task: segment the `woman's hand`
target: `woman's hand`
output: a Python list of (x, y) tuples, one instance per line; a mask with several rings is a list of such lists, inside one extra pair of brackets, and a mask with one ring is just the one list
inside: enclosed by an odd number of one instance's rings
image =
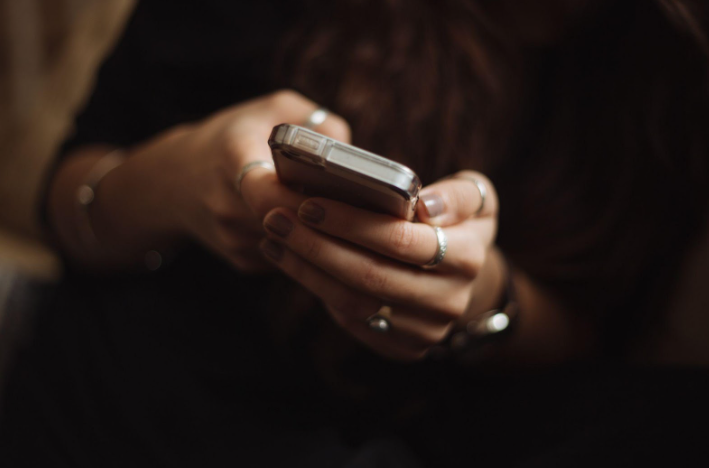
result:
[[(414, 223), (352, 207), (332, 200), (317, 198), (307, 200), (296, 210), (286, 207), (275, 208), (266, 217), (264, 223), (269, 239), (262, 243), (262, 251), (283, 271), (319, 297), (339, 324), (362, 342), (384, 356), (402, 360), (414, 360), (423, 357), (429, 348), (445, 338), (452, 325), (464, 316), (473, 295), (488, 295), (491, 304), (498, 299), (500, 291), (478, 291), (475, 287), (496, 233), (497, 219), (497, 198), (491, 183), (481, 174), (466, 172), (457, 176), (473, 176), (485, 184), (487, 193), (482, 212), (476, 213), (481, 205), (481, 193), (472, 181), (461, 178), (449, 178), (427, 187), (423, 192), (417, 211), (421, 223)], [(434, 269), (420, 268), (433, 258), (437, 250), (437, 237), (431, 225), (444, 226), (448, 239), (448, 249), (443, 262)], [(391, 306), (390, 331), (380, 334), (368, 327), (367, 320), (384, 306)]]
[[(253, 161), (273, 161), (267, 141), (274, 126), (283, 123), (302, 124), (318, 107), (315, 103), (292, 91), (280, 91), (227, 109), (178, 135), (171, 146), (172, 152), (159, 162), (163, 175), (168, 167), (169, 187), (161, 189), (172, 196), (170, 204), (173, 218), (181, 229), (230, 261), (241, 270), (251, 271), (263, 269), (263, 258), (257, 250), (258, 243), (264, 236), (262, 221), (267, 212), (277, 206), (297, 208), (305, 197), (280, 184), (274, 172), (261, 168), (253, 169), (241, 180), (241, 194), (235, 192), (235, 178), (244, 166)], [(349, 141), (349, 126), (340, 118), (331, 114), (316, 130), (339, 140)]]
[[(273, 127), (282, 123), (302, 124), (319, 106), (293, 91), (280, 91), (226, 109), (198, 123), (176, 127), (131, 150), (125, 163), (112, 171), (101, 181), (91, 215), (91, 222), (98, 238), (113, 258), (106, 256), (103, 260), (105, 264), (126, 262), (148, 249), (164, 244), (165, 240), (188, 237), (194, 238), (244, 271), (258, 271), (266, 265), (256, 247), (263, 236), (262, 219), (267, 212), (277, 206), (296, 209), (305, 197), (282, 186), (272, 171), (257, 167), (242, 179), (240, 195), (235, 189), (235, 178), (245, 165), (254, 161), (272, 161), (271, 153), (267, 141)], [(92, 149), (84, 149), (64, 161), (55, 179), (50, 201), (52, 216), (62, 240), (89, 263), (97, 261), (96, 252), (83, 252), (72, 236), (72, 226), (61, 225), (73, 221), (74, 194), (81, 179), (107, 149)], [(315, 130), (342, 141), (349, 141), (349, 128), (344, 120), (331, 113)]]

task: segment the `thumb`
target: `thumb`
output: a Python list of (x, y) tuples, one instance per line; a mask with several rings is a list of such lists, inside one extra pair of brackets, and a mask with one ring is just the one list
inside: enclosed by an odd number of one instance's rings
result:
[(421, 192), (417, 208), (417, 216), (420, 222), (443, 227), (457, 224), (470, 218), (478, 218), (494, 216), (497, 214), (498, 204), (497, 194), (490, 180), (480, 173), (471, 171), (462, 171), (426, 187)]

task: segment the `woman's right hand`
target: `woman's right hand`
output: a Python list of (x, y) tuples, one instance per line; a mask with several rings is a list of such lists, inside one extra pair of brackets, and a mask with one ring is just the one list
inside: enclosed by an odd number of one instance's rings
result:
[[(97, 237), (108, 246), (139, 250), (161, 244), (164, 240), (185, 237), (193, 238), (225, 258), (241, 271), (257, 271), (268, 267), (257, 246), (264, 235), (262, 225), (263, 217), (272, 209), (280, 206), (296, 209), (305, 197), (280, 184), (274, 172), (260, 167), (250, 171), (241, 181), (241, 195), (235, 189), (236, 177), (245, 165), (254, 161), (272, 161), (267, 141), (273, 127), (282, 123), (302, 124), (319, 106), (294, 91), (279, 91), (225, 109), (200, 122), (175, 127), (132, 149), (125, 163), (112, 171), (102, 180), (97, 193), (97, 207), (92, 207), (91, 218)], [(331, 114), (315, 130), (336, 139), (347, 142), (350, 138), (349, 127), (341, 117)], [(63, 176), (61, 168), (56, 177)]]

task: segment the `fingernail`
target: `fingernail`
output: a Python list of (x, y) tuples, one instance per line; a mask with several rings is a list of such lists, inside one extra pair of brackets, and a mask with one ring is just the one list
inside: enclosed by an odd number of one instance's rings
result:
[(266, 240), (261, 243), (260, 248), (264, 255), (277, 262), (281, 260), (283, 256), (284, 250), (283, 246), (277, 243), (270, 240)]
[(285, 238), (289, 235), (293, 228), (293, 223), (286, 217), (280, 213), (276, 213), (268, 217), (265, 222), (264, 226), (267, 231), (280, 237)]
[(427, 214), (431, 218), (437, 217), (442, 214), (444, 210), (444, 204), (443, 200), (439, 195), (435, 194), (425, 194), (421, 196), (421, 200), (424, 204)]
[(317, 204), (312, 202), (307, 201), (300, 206), (298, 213), (299, 218), (305, 221), (314, 224), (321, 223), (325, 216), (325, 212), (324, 208)]

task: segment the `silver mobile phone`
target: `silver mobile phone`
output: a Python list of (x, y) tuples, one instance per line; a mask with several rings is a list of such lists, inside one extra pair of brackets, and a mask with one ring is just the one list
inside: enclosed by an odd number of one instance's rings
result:
[(274, 127), (268, 142), (272, 152), (274, 162), (279, 179), (286, 185), (302, 187), (305, 194), (334, 199), (359, 207), (395, 216), (408, 220), (413, 220), (421, 186), (420, 178), (410, 169), (403, 165), (353, 146), (335, 140), (305, 128), (289, 124), (282, 124)]

